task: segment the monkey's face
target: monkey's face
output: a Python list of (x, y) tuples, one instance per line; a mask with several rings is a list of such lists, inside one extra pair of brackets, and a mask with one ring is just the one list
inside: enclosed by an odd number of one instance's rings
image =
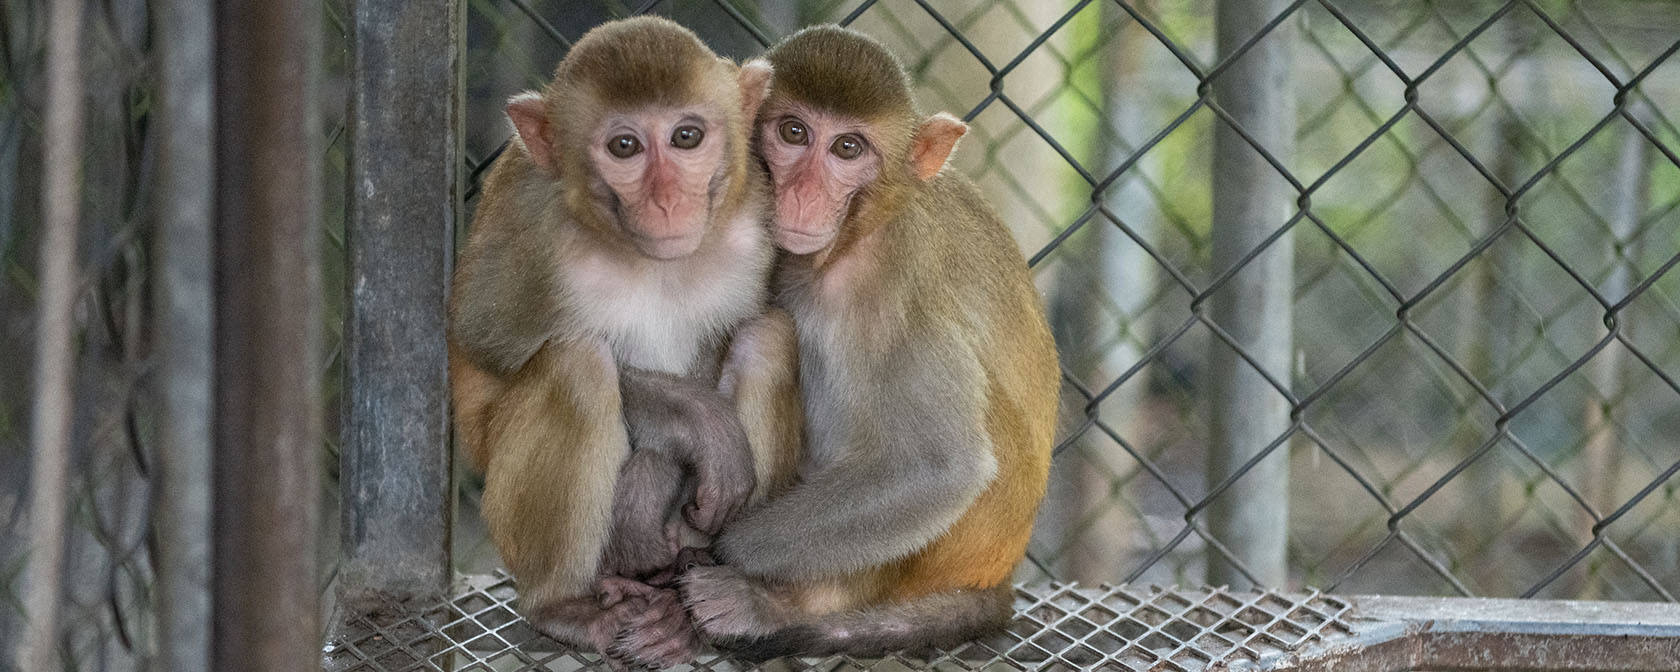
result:
[(869, 126), (858, 120), (800, 106), (769, 110), (759, 118), (759, 147), (772, 176), (776, 198), (775, 239), (779, 247), (795, 254), (811, 254), (823, 251), (835, 241), (854, 197), (879, 176), (883, 160)]
[(678, 107), (649, 109), (610, 116), (603, 121), (590, 144), (589, 158), (601, 180), (616, 199), (619, 223), (626, 235), (644, 254), (660, 259), (680, 258), (696, 252), (705, 234), (714, 195), (714, 184), (726, 171), (727, 130), (722, 121), (729, 117), (720, 110)]

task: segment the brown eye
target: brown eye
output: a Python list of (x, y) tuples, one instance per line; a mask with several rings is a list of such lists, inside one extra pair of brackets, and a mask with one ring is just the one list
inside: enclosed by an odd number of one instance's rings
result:
[(676, 147), (682, 149), (691, 149), (699, 145), (704, 136), (704, 131), (698, 127), (690, 125), (677, 128), (673, 133), (671, 139), (671, 144)]
[(626, 134), (611, 138), (607, 144), (607, 148), (612, 155), (619, 158), (628, 158), (642, 151), (642, 146), (639, 140), (632, 135)]
[(804, 145), (808, 143), (808, 131), (801, 120), (791, 118), (782, 122), (778, 128), (779, 136), (783, 142), (793, 145)]
[(862, 153), (864, 145), (862, 139), (852, 133), (838, 136), (831, 145), (829, 152), (840, 158), (848, 160), (857, 158)]

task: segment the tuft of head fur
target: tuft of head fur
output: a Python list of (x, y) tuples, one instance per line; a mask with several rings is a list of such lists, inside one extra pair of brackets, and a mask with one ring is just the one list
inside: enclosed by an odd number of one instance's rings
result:
[(768, 68), (760, 65), (743, 75), (740, 67), (716, 54), (690, 30), (670, 20), (655, 16), (642, 16), (600, 24), (580, 38), (557, 66), (553, 80), (541, 91), (540, 100), (551, 146), (547, 152), (526, 151), (529, 156), (552, 155), (552, 170), (564, 182), (563, 205), (584, 226), (608, 232), (616, 231), (614, 205), (589, 162), (587, 146), (602, 139), (596, 136), (612, 114), (647, 108), (686, 108), (718, 123), (715, 137), (726, 144), (725, 169), (713, 182), (713, 214), (731, 218), (751, 194), (748, 131), (752, 113), (742, 107), (760, 100), (748, 90), (769, 77)]
[(689, 29), (662, 17), (644, 16), (603, 24), (589, 31), (575, 45), (557, 67), (555, 81), (587, 91), (607, 106), (618, 109), (649, 105), (678, 105), (702, 98), (706, 93), (697, 89), (697, 85), (709, 83), (706, 70), (722, 67), (722, 61)]
[(818, 25), (801, 30), (770, 49), (765, 55), (775, 68), (774, 86), (778, 95), (785, 95), (838, 114), (867, 120), (889, 115), (915, 115), (909, 79), (896, 57), (876, 40), (859, 32), (832, 25)]

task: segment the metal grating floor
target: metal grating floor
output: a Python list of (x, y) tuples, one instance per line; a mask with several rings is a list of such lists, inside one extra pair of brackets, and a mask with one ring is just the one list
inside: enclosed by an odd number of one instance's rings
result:
[[(770, 670), (1111, 670), (1115, 671), (1280, 670), (1346, 671), (1431, 669), (1526, 670), (1680, 670), (1680, 604), (1326, 595), (1316, 592), (1234, 592), (1221, 589), (1179, 590), (1129, 586), (1096, 588), (1055, 585), (1016, 590), (1017, 617), (1004, 634), (953, 649), (907, 652), (879, 659), (827, 658), (778, 659), (757, 667)], [(323, 651), (323, 668), (330, 672), (475, 671), (561, 671), (610, 669), (593, 654), (576, 651), (536, 633), (514, 612), (515, 587), (509, 575), (464, 576), (449, 600), (351, 617), (336, 624)], [(681, 670), (747, 670), (755, 666), (709, 654)]]
[[(1234, 669), (1264, 669), (1308, 647), (1322, 647), (1353, 637), (1350, 602), (1318, 593), (1235, 593), (1222, 590), (1177, 591), (1129, 587), (1095, 589), (1053, 585), (1042, 589), (1017, 589), (1017, 618), (1004, 634), (947, 651), (921, 651), (868, 660), (839, 657), (772, 661), (763, 668), (796, 670), (1021, 669), (1202, 670), (1217, 662)], [(324, 650), (324, 669), (334, 672), (395, 672), (409, 670), (607, 670), (594, 654), (578, 652), (536, 633), (514, 613), (515, 588), (510, 577), (501, 575), (464, 577), (455, 597), (411, 612), (361, 615), (344, 622)], [(687, 669), (738, 670), (752, 667), (723, 657), (707, 656)]]

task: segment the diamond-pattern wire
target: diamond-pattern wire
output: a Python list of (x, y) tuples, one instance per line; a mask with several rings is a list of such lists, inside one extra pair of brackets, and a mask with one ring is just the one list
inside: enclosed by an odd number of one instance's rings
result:
[[(1111, 440), (1180, 503), (1184, 521), (1178, 531), (1126, 575), (1134, 580), (1194, 535), (1211, 551), (1241, 565), (1199, 522), (1200, 511), (1259, 462), (1289, 443), (1304, 441), (1331, 459), (1388, 513), (1388, 535), (1339, 573), (1330, 588), (1363, 570), (1370, 561), (1396, 542), (1462, 595), (1475, 594), (1435, 552), (1406, 529), (1408, 517), (1492, 450), (1508, 445), (1596, 521), (1592, 540), (1571, 559), (1525, 593), (1533, 595), (1602, 544), (1621, 560), (1654, 592), (1668, 599), (1670, 592), (1603, 533), (1610, 519), (1593, 510), (1573, 485), (1509, 429), (1510, 421), (1612, 344), (1631, 352), (1637, 361), (1678, 393), (1672, 377), (1616, 327), (1536, 389), (1507, 405), (1469, 366), (1427, 331), (1411, 314), (1500, 241), (1512, 236), (1531, 244), (1604, 308), (1607, 324), (1617, 324), (1617, 314), (1663, 278), (1680, 257), (1676, 255), (1613, 304), (1526, 223), (1520, 213), (1520, 200), (1546, 178), (1555, 177), (1579, 201), (1579, 192), (1557, 169), (1615, 119), (1625, 120), (1671, 163), (1680, 163), (1655, 130), (1635, 116), (1627, 103), (1630, 92), (1645, 97), (1636, 87), (1680, 48), (1678, 41), (1625, 81), (1535, 2), (1505, 1), (1467, 31), (1456, 31), (1438, 14), (1423, 13), (1401, 31), (1399, 39), (1433, 21), (1458, 35), (1451, 45), (1413, 75), (1397, 62), (1338, 5), (1328, 0), (1294, 2), (1229, 57), (1205, 67), (1194, 54), (1173, 40), (1142, 3), (1120, 0), (1112, 5), (1146, 31), (1198, 81), (1197, 97), (1183, 112), (1140, 144), (1112, 170), (1100, 174), (1084, 166), (1024, 104), (1004, 91), (1003, 82), (1092, 2), (1076, 2), (1000, 67), (930, 2), (890, 3), (895, 12), (922, 11), (990, 75), (989, 92), (962, 116), (972, 121), (997, 102), (1058, 156), (1092, 188), (1091, 204), (1029, 259), (1035, 266), (1060, 249), (1069, 238), (1094, 221), (1110, 223), (1141, 249), (1190, 300), (1191, 313), (1121, 374), (1098, 387), (1088, 386), (1069, 370), (1068, 387), (1084, 401), (1085, 415), (1057, 446), (1059, 453), (1094, 429)], [(1178, 488), (1146, 454), (1096, 414), (1103, 402), (1197, 330), (1208, 332), (1253, 367), (1257, 361), (1202, 310), (1207, 300), (1271, 245), (1298, 228), (1309, 228), (1324, 237), (1395, 303), (1397, 320), (1379, 337), (1310, 390), (1296, 391), (1275, 373), (1255, 367), (1292, 405), (1297, 422), (1228, 478), (1200, 496)], [(1493, 80), (1501, 75), (1468, 48), (1513, 12), (1537, 18), (1616, 88), (1613, 110), (1534, 172), (1508, 185), (1434, 113), (1420, 105), (1419, 88), (1463, 53)], [(1102, 196), (1146, 156), (1205, 109), (1234, 130), (1298, 192), (1296, 213), (1235, 265), (1205, 282), (1194, 281), (1104, 202)], [(1328, 15), (1366, 48), (1370, 55), (1349, 79), (1378, 66), (1404, 85), (1404, 106), (1385, 118), (1358, 97), (1353, 98), (1380, 125), (1310, 183), (1296, 178), (1284, 161), (1253, 141), (1213, 96), (1211, 83), (1274, 29), (1310, 8)], [(1505, 200), (1506, 218), (1430, 281), (1410, 294), (1395, 284), (1313, 207), (1313, 195), (1379, 141), (1392, 140), (1397, 125), (1409, 118), (1420, 120), (1450, 152), (1476, 171)], [(1407, 337), (1417, 340), (1497, 415), (1494, 434), (1419, 493), (1397, 503), (1305, 419), (1305, 413), (1388, 344)], [(762, 44), (778, 37), (728, 0), (713, 2)], [(849, 24), (872, 9), (887, 10), (887, 3), (861, 2), (840, 21)], [(1671, 468), (1649, 484), (1621, 513), (1661, 487), (1675, 471)], [(496, 155), (469, 163), (473, 184)], [(1407, 167), (1415, 176), (1419, 160), (1404, 143), (1394, 143), (1410, 159)], [(542, 31), (561, 46), (570, 39), (546, 23)], [(534, 18), (541, 15), (527, 1), (517, 0), (518, 11)], [(1486, 102), (1504, 101), (1495, 90)], [(656, 1), (633, 11), (658, 9)]]
[[(140, 670), (155, 649), (149, 511), (155, 450), (151, 422), (154, 411), (148, 294), (158, 272), (150, 254), (151, 182), (145, 178), (159, 145), (132, 111), (156, 91), (145, 34), (146, 12), (87, 12), (83, 18), (84, 154), (74, 287), (72, 402), (75, 406), (66, 487), (69, 519), (63, 533), (64, 557), (56, 642), (61, 665), (72, 670)], [(28, 511), (31, 450), (28, 439), (39, 291), (41, 119), (55, 113), (46, 107), (47, 4), (5, 8), (6, 54), (0, 61), (0, 255), (0, 411), (0, 643), (0, 670), (13, 670), (24, 640), (26, 578), (33, 520)]]
[[(793, 670), (1008, 669), (1081, 669), (1194, 671), (1219, 662), (1236, 669), (1269, 664), (1309, 647), (1330, 645), (1353, 638), (1354, 609), (1348, 601), (1321, 593), (1237, 592), (1215, 589), (1183, 591), (1136, 587), (1080, 588), (1058, 585), (1016, 592), (1016, 619), (1004, 633), (950, 650), (913, 651), (870, 660), (840, 656), (783, 660), (781, 664)], [(578, 652), (535, 633), (517, 615), (512, 577), (500, 574), (465, 577), (456, 593), (446, 600), (356, 617), (341, 629), (322, 655), (328, 672), (431, 670), (558, 670), (607, 670), (608, 666), (593, 654)], [(751, 665), (712, 654), (692, 663), (691, 670), (751, 670)]]
[[(1635, 125), (1643, 135), (1673, 160), (1673, 155), (1650, 130), (1641, 126), (1624, 107), (1625, 94), (1680, 47), (1679, 41), (1626, 84), (1617, 81), (1612, 73), (1564, 32), (1539, 8), (1530, 3), (1508, 2), (1449, 49), (1420, 75), (1414, 78), (1408, 76), (1329, 1), (1319, 3), (1372, 50), (1373, 54), (1406, 83), (1407, 106), (1393, 116), (1315, 182), (1305, 186), (1295, 179), (1276, 157), (1265, 148), (1257, 144), (1213, 101), (1208, 98), (1208, 84), (1225, 65), (1233, 61), (1284, 19), (1287, 14), (1298, 9), (1303, 3), (1298, 2), (1252, 38), (1230, 58), (1198, 78), (1203, 83), (1197, 104), (1205, 104), (1216, 112), (1224, 122), (1233, 126), (1300, 194), (1301, 211), (1266, 241), (1203, 290), (1197, 292), (1187, 285), (1196, 296), (1192, 305), (1198, 305), (1223, 283), (1230, 280), (1242, 268), (1264, 251), (1265, 247), (1279, 238), (1304, 217), (1310, 220), (1400, 302), (1402, 322), (1321, 385), (1317, 390), (1296, 400), (1287, 388), (1265, 371), (1260, 371), (1295, 407), (1297, 416), (1318, 396), (1332, 387), (1387, 341), (1398, 335), (1400, 325), (1424, 340), (1428, 339), (1415, 324), (1405, 318), (1406, 309), (1420, 302), (1466, 264), (1475, 259), (1508, 229), (1513, 228), (1520, 231), (1608, 309), (1606, 315), (1607, 324), (1615, 324), (1615, 313), (1649, 287), (1680, 259), (1678, 254), (1625, 298), (1613, 306), (1595, 292), (1590, 283), (1573, 270), (1552, 250), (1521, 222), (1515, 214), (1517, 200), (1544, 177), (1553, 172), (1562, 161), (1585, 144), (1615, 116), (1619, 115)], [(1618, 88), (1616, 109), (1516, 189), (1509, 189), (1439, 122), (1435, 120), (1423, 109), (1416, 107), (1418, 86), (1472, 41), (1519, 4), (1539, 15), (1552, 28), (1557, 31)], [(1422, 118), (1467, 161), (1507, 197), (1507, 211), (1510, 216), (1505, 225), (1491, 234), (1423, 290), (1408, 299), (1377, 272), (1374, 267), (1328, 225), (1312, 213), (1309, 206), (1311, 194), (1384, 134), (1410, 111)], [(1496, 424), (1500, 433), (1441, 477), (1421, 494), (1393, 513), (1388, 523), (1390, 530), (1389, 538), (1371, 549), (1360, 561), (1349, 567), (1344, 576), (1357, 571), (1391, 541), (1399, 540), (1437, 573), (1467, 595), (1472, 594), (1452, 574), (1450, 570), (1426, 552), (1399, 528), (1399, 524), (1406, 515), (1421, 505), (1476, 460), (1504, 439), (1521, 447), (1521, 442), (1505, 428), (1510, 419), (1567, 377), (1575, 372), (1614, 339), (1632, 347), (1625, 339), (1613, 330), (1593, 348), (1524, 399), (1507, 409), (1446, 352), (1436, 349), (1436, 354), (1440, 356), (1502, 414)], [(1209, 495), (1186, 510), (1186, 528), (1148, 560), (1145, 565), (1158, 560), (1187, 537), (1186, 532), (1193, 530), (1205, 537), (1194, 519), (1195, 514), (1213, 498), (1298, 431), (1306, 428), (1305, 424), (1298, 423), (1232, 474), (1227, 480), (1214, 488)], [(1524, 594), (1532, 595), (1566, 571), (1599, 544), (1607, 542), (1602, 533), (1605, 524), (1601, 522), (1593, 527), (1594, 539), (1573, 558)], [(1547, 472), (1553, 480), (1571, 494), (1595, 519), (1599, 518), (1571, 487), (1547, 468), (1532, 452), (1524, 448), (1523, 454)], [(1250, 364), (1260, 368), (1227, 333), (1198, 313), (1197, 317)], [(1089, 396), (1088, 408), (1092, 408), (1149, 360), (1146, 356), (1139, 364), (1111, 384), (1100, 394)], [(1675, 470), (1671, 468), (1622, 508), (1629, 508), (1672, 476)], [(1034, 257), (1035, 262), (1046, 255), (1076, 228), (1089, 220), (1081, 220)], [(1659, 368), (1640, 355), (1641, 361), (1668, 380)], [(1180, 50), (1173, 49), (1193, 72), (1195, 67)], [(1146, 19), (1122, 2), (1140, 23), (1146, 23)], [(1350, 469), (1350, 473), (1375, 495), (1375, 491)], [(1185, 116), (1163, 131), (1161, 135), (1172, 132)], [(1653, 581), (1646, 581), (1666, 597), (1672, 598)], [(1150, 29), (1158, 38), (1166, 39), (1158, 30)], [(1385, 507), (1392, 508), (1383, 497), (1378, 497)], [(1110, 217), (1119, 226), (1126, 228), (1116, 217)], [(1626, 558), (1626, 554), (1616, 550), (1618, 557)], [(1174, 336), (1183, 334), (1187, 329), (1182, 328)], [(1156, 260), (1164, 265), (1165, 261), (1156, 255)], [(1323, 441), (1315, 438), (1315, 442), (1323, 447)], [(1649, 574), (1635, 568), (1645, 578)], [(1338, 463), (1346, 467), (1346, 462), (1338, 459)], [(1127, 235), (1136, 236), (1128, 230)]]

